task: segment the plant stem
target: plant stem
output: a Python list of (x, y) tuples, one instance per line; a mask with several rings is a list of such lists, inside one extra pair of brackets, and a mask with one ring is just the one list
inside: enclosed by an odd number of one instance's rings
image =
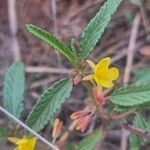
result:
[(117, 115), (113, 115), (109, 117), (114, 120), (118, 119), (123, 118), (131, 114), (135, 113), (136, 109), (132, 109), (122, 114)]
[(73, 131), (77, 123), (77, 120), (76, 120), (72, 122), (69, 127), (68, 131), (65, 132), (61, 137), (58, 142), (59, 143), (61, 141), (66, 141), (67, 137), (68, 138), (70, 130), (71, 131)]
[(150, 132), (145, 131), (132, 125), (125, 123), (121, 124), (123, 125), (119, 125), (129, 131), (134, 133), (140, 136), (141, 137), (145, 138), (146, 139), (150, 140)]

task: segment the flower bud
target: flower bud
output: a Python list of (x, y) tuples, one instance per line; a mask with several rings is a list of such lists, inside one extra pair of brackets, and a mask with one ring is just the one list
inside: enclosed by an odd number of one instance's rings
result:
[(88, 115), (80, 119), (76, 126), (76, 129), (81, 131), (84, 132), (91, 120), (90, 116)]
[(77, 111), (73, 113), (70, 117), (73, 121), (74, 120), (78, 119), (87, 115), (90, 111), (88, 108), (86, 108), (83, 110)]
[(105, 103), (105, 99), (103, 94), (102, 91), (101, 87), (97, 86), (98, 87), (93, 88), (93, 94), (96, 104), (99, 105), (103, 106)]
[(53, 139), (56, 139), (59, 135), (61, 131), (62, 125), (62, 120), (61, 122), (58, 118), (56, 119), (55, 120), (54, 126), (52, 134)]
[(81, 80), (81, 76), (79, 75), (77, 75), (73, 80), (74, 85), (77, 85)]

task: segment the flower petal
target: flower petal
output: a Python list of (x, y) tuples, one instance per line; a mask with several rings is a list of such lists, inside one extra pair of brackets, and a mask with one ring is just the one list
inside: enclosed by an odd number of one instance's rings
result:
[(73, 120), (75, 120), (80, 118), (86, 115), (88, 113), (86, 111), (82, 110), (80, 111), (75, 112), (69, 117)]
[(8, 140), (9, 141), (13, 143), (15, 143), (19, 141), (21, 139), (13, 137), (9, 137), (7, 138)]
[(17, 145), (18, 146), (14, 149), (17, 150), (33, 150), (35, 146), (36, 140), (36, 138), (35, 137), (31, 138), (23, 138), (21, 139), (13, 137), (8, 137), (8, 140), (13, 143)]
[(28, 142), (28, 139), (21, 139), (15, 143), (17, 144), (15, 145), (18, 145), (23, 144)]
[(114, 68), (111, 68), (106, 71), (107, 73), (107, 78), (110, 80), (116, 80), (119, 76), (119, 71), (116, 67), (112, 67)]
[(88, 107), (85, 107), (85, 109), (78, 111), (74, 112), (70, 117), (73, 121), (74, 120), (81, 118), (85, 116), (90, 112), (91, 112)]
[(95, 80), (97, 83), (97, 84), (102, 86), (106, 88), (109, 88), (113, 86), (113, 85), (112, 81), (110, 81), (106, 79), (102, 78), (97, 78), (95, 75)]
[[(34, 136), (33, 138), (27, 139), (27, 138), (25, 139), (21, 139), (22, 141), (16, 145), (19, 145), (17, 146), (17, 150), (34, 150), (34, 148), (36, 143), (36, 139)], [(26, 140), (25, 144), (23, 141), (24, 140), (25, 141)], [(22, 142), (23, 142), (23, 143), (22, 144)]]
[(102, 70), (104, 70), (108, 69), (108, 67), (110, 63), (111, 59), (109, 57), (105, 57), (107, 58), (104, 58), (98, 62), (98, 64), (96, 66), (95, 72)]
[(93, 69), (97, 66), (90, 60), (86, 60), (86, 61), (93, 70), (95, 70)]
[(82, 78), (84, 79), (81, 80), (86, 81), (93, 80), (94, 79), (94, 75), (92, 74), (90, 75), (88, 75)]

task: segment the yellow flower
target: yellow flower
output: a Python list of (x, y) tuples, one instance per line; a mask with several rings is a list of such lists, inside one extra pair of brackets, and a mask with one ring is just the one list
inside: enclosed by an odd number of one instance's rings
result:
[(116, 67), (108, 68), (110, 64), (111, 59), (108, 57), (107, 57), (103, 59), (98, 62), (99, 63), (95, 65), (92, 61), (88, 60), (87, 61), (88, 65), (89, 64), (93, 71), (93, 74), (85, 76), (85, 77), (82, 79), (86, 81), (88, 80), (92, 80), (94, 79), (99, 86), (100, 84), (100, 86), (108, 88), (113, 86), (113, 82), (111, 82), (117, 79), (119, 75), (119, 71)]
[(21, 139), (13, 137), (8, 137), (8, 140), (13, 143), (16, 144), (17, 148), (16, 146), (15, 150), (34, 150), (35, 145), (36, 141), (36, 138), (35, 137), (31, 138), (24, 137)]

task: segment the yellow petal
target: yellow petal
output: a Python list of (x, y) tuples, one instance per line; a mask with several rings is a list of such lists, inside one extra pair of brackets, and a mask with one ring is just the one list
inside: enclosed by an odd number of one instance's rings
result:
[(95, 72), (102, 70), (104, 70), (108, 69), (108, 67), (110, 63), (111, 59), (109, 57), (105, 57), (107, 58), (104, 58), (98, 62), (98, 64), (96, 66)]
[(17, 150), (34, 150), (35, 145), (36, 141), (36, 138), (35, 137), (31, 138), (23, 138), (21, 139), (13, 137), (8, 137), (8, 140), (13, 143), (17, 145), (18, 146), (14, 149)]
[(113, 67), (114, 68), (111, 68), (106, 71), (107, 77), (107, 79), (112, 80), (116, 80), (119, 76), (119, 70), (117, 68)]
[(35, 145), (36, 141), (36, 139), (34, 136), (33, 138), (27, 139), (21, 139), (20, 142), (17, 143), (18, 147), (17, 145), (17, 150), (34, 150)]
[(86, 81), (93, 80), (94, 78), (93, 73), (92, 75), (88, 75), (82, 78), (84, 79), (81, 80)]
[(13, 143), (17, 143), (20, 139), (19, 138), (11, 137), (6, 138), (9, 139), (7, 140)]
[(106, 88), (109, 88), (113, 86), (113, 85), (112, 81), (106, 80), (108, 79), (98, 78), (95, 76), (95, 80), (97, 83), (97, 84), (102, 86)]
[(93, 69), (97, 66), (90, 60), (86, 60), (86, 61), (93, 70), (95, 70)]
[(26, 143), (30, 140), (28, 139), (21, 139), (15, 143), (18, 145), (21, 144)]

